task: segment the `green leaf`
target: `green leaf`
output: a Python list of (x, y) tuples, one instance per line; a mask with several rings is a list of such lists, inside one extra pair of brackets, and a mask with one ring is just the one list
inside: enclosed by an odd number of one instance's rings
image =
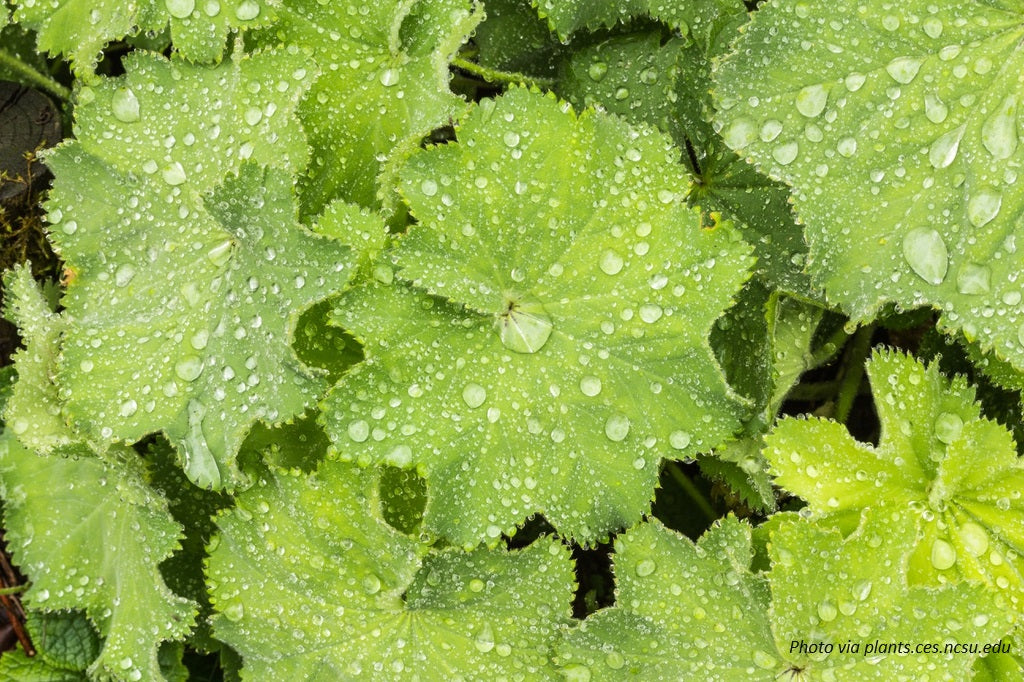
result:
[(145, 32), (160, 32), (169, 26), (176, 50), (186, 59), (193, 62), (212, 62), (221, 59), (228, 35), (233, 31), (249, 29), (272, 22), (278, 0), (132, 0), (128, 3), (111, 0), (54, 0), (45, 4), (29, 0), (13, 0), (16, 21), (38, 32), (38, 48), (53, 55), (62, 54), (71, 60), (78, 75), (86, 76), (92, 73), (103, 49), (110, 42)]
[(922, 535), (915, 543), (907, 574), (914, 583), (937, 584), (961, 578), (985, 581), (1005, 591), (1017, 610), (1024, 610), (1021, 600), (1023, 567), (1018, 558), (1024, 551), (1024, 507), (1020, 492), (1024, 485), (1024, 463), (1018, 458), (1011, 436), (1003, 426), (982, 418), (972, 390), (961, 377), (946, 382), (934, 363), (927, 368), (912, 358), (892, 351), (874, 354), (867, 368), (883, 433), (877, 447), (855, 441), (841, 424), (824, 420), (784, 419), (768, 438), (765, 453), (777, 475), (778, 484), (807, 500), (812, 517), (848, 532), (854, 528), (864, 509), (887, 505), (910, 509), (921, 519)]
[(716, 97), (721, 111), (717, 122), (727, 143), (771, 176), (789, 182), (810, 244), (809, 271), (828, 297), (859, 321), (868, 320), (890, 301), (907, 308), (928, 305), (942, 310), (941, 328), (961, 331), (1019, 368), (1024, 368), (1024, 306), (1016, 280), (1023, 264), (1015, 242), (1016, 225), (1024, 206), (1022, 195), (1014, 189), (1024, 146), (1019, 146), (1015, 112), (1023, 91), (1011, 75), (1019, 71), (1024, 23), (1014, 7), (966, 0), (936, 4), (919, 0), (893, 5), (817, 0), (800, 3), (775, 3), (757, 12), (732, 56), (718, 65)]
[(680, 458), (717, 446), (735, 431), (744, 406), (726, 385), (707, 343), (708, 330), (747, 276), (747, 249), (727, 224), (707, 231), (679, 199), (686, 181), (665, 138), (649, 130), (633, 130), (618, 119), (586, 112), (578, 118), (553, 98), (515, 88), (497, 100), (484, 100), (459, 126), (459, 142), (428, 149), (412, 157), (402, 172), (402, 191), (420, 225), (412, 227), (391, 255), (398, 271), (394, 284), (375, 283), (344, 295), (336, 311), (337, 321), (365, 343), (366, 361), (344, 377), (323, 405), (326, 429), (340, 458), (406, 467), (415, 464), (432, 489), (424, 526), (465, 547), (496, 539), (539, 511), (562, 533), (584, 543), (638, 519), (651, 500), (662, 457)]
[[(347, 247), (297, 225), (292, 175), (276, 166), (294, 170), (304, 163), (307, 152), (302, 131), (291, 116), (310, 74), (300, 57), (266, 54), (204, 70), (142, 54), (129, 61), (126, 79), (102, 81), (89, 90), (92, 103), (77, 108), (81, 140), (64, 144), (47, 159), (57, 178), (48, 204), (52, 238), (66, 260), (72, 276), (63, 301), (71, 321), (66, 332), (58, 384), (72, 424), (97, 439), (131, 441), (161, 429), (181, 451), (189, 478), (202, 487), (233, 487), (242, 481), (234, 463), (238, 447), (253, 421), (277, 422), (298, 414), (327, 387), (319, 373), (301, 366), (289, 344), (299, 312), (343, 288), (353, 263)], [(255, 162), (274, 164), (263, 171)]]
[(94, 629), (83, 613), (79, 611), (66, 611), (52, 613), (37, 611), (31, 611), (27, 614), (26, 625), (38, 657), (55, 668), (84, 672), (100, 653), (100, 642)]
[(17, 370), (17, 381), (2, 413), (3, 419), (10, 430), (28, 448), (43, 454), (70, 445), (80, 439), (67, 425), (61, 415), (57, 387), (51, 382), (56, 370), (61, 335), (67, 327), (66, 320), (55, 312), (34, 280), (29, 265), (24, 265), (7, 272), (4, 277), (4, 316), (18, 327), (25, 348), (14, 354), (12, 359)]
[[(1013, 620), (993, 593), (980, 585), (964, 583), (937, 588), (907, 587), (905, 557), (915, 533), (913, 521), (888, 514), (866, 514), (863, 527), (844, 541), (840, 534), (792, 517), (777, 526), (770, 546), (772, 569), (763, 575), (750, 571), (753, 554), (749, 526), (729, 517), (708, 531), (696, 545), (655, 523), (644, 524), (626, 533), (616, 543), (615, 571), (618, 583), (616, 606), (595, 613), (567, 636), (556, 660), (570, 679), (706, 679), (774, 681), (788, 676), (811, 680), (851, 679), (866, 680), (916, 679), (939, 668), (954, 679), (964, 679), (977, 656), (939, 652), (904, 655), (869, 655), (863, 648), (869, 642), (992, 642), (1009, 631)], [(827, 643), (834, 647), (830, 654), (808, 655), (799, 651), (799, 643)], [(852, 640), (862, 645), (857, 652), (841, 652), (838, 646)]]
[(487, 0), (485, 4), (486, 14), (485, 20), (478, 26), (473, 36), (473, 41), (478, 49), (477, 61), (483, 66), (498, 70), (548, 77), (554, 76), (558, 68), (560, 56), (567, 50), (549, 30), (546, 22), (539, 19), (529, 0)]
[(678, 0), (674, 2), (665, 2), (661, 0), (621, 0), (598, 2), (587, 0), (532, 0), (541, 17), (546, 17), (553, 30), (557, 31), (564, 41), (582, 27), (593, 30), (603, 27), (610, 27), (638, 16), (645, 15), (663, 22), (683, 35), (692, 35), (696, 42), (706, 44), (721, 32), (724, 27), (735, 23), (732, 17), (746, 16), (746, 9), (742, 0)]
[(563, 623), (568, 621), (573, 582), (571, 561), (564, 545), (547, 537), (518, 552), (482, 549), (468, 554), (450, 550), (427, 554), (427, 547), (393, 529), (381, 517), (379, 507), (372, 503), (379, 473), (336, 462), (325, 462), (312, 478), (275, 470), (237, 498), (237, 507), (217, 518), (221, 531), (211, 551), (207, 576), (218, 613), (214, 619), (215, 633), (244, 656), (243, 679), (348, 679), (361, 673), (371, 679), (390, 680), (431, 672), (444, 678), (495, 679), (511, 673), (523, 679), (549, 679), (548, 653)]
[[(379, 206), (377, 179), (385, 159), (396, 149), (418, 144), (424, 136), (464, 110), (466, 104), (448, 90), (448, 61), (483, 18), (479, 6), (467, 0), (385, 0), (373, 3), (351, 0), (326, 3), (310, 0), (286, 0), (273, 27), (255, 34), (258, 45), (298, 44), (322, 69), (299, 111), (314, 151), (310, 169), (300, 185), (303, 215), (317, 215), (332, 199), (341, 198), (366, 206)], [(394, 199), (384, 197), (386, 205)]]
[(13, 558), (32, 583), (24, 598), (29, 606), (38, 610), (84, 609), (104, 640), (100, 654), (89, 668), (89, 675), (125, 680), (162, 680), (157, 655), (160, 642), (182, 638), (192, 627), (196, 611), (193, 603), (170, 592), (157, 567), (177, 547), (182, 529), (167, 512), (167, 501), (146, 485), (141, 460), (128, 448), (113, 448), (106, 458), (41, 456), (24, 449), (7, 431), (0, 439), (0, 493), (4, 500), (4, 522)]
[(85, 682), (89, 679), (84, 672), (77, 670), (71, 670), (54, 667), (38, 656), (28, 657), (20, 647), (6, 652), (0, 658), (0, 679), (22, 682)]

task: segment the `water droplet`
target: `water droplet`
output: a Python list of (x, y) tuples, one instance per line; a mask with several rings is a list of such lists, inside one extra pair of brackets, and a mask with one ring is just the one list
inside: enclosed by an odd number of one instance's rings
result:
[(636, 574), (641, 577), (651, 576), (656, 570), (657, 566), (654, 560), (648, 559), (644, 559), (637, 563), (635, 570)]
[(116, 90), (112, 98), (111, 105), (111, 110), (114, 116), (119, 120), (126, 123), (134, 122), (140, 119), (140, 104), (134, 92), (130, 88), (122, 87)]
[(602, 391), (602, 381), (596, 376), (589, 375), (583, 377), (580, 381), (580, 389), (583, 394), (589, 397), (597, 396)]
[(1004, 159), (1010, 157), (1016, 149), (1018, 141), (1016, 129), (1017, 104), (1015, 95), (1005, 97), (996, 113), (984, 122), (981, 133), (983, 145), (995, 159)]
[(669, 437), (669, 443), (672, 448), (679, 450), (684, 450), (691, 444), (691, 436), (687, 431), (677, 430), (671, 433)]
[(953, 413), (943, 412), (938, 416), (934, 425), (935, 434), (938, 440), (946, 444), (950, 444), (958, 438), (963, 428), (963, 421), (959, 416)]
[(511, 148), (515, 147), (519, 144), (520, 140), (520, 135), (513, 131), (506, 131), (503, 136), (503, 141), (505, 145)]
[(115, 273), (115, 284), (118, 286), (126, 286), (134, 277), (136, 272), (134, 267), (128, 263), (119, 267)]
[(922, 28), (926, 35), (931, 38), (936, 39), (940, 37), (943, 31), (943, 24), (941, 20), (936, 17), (929, 17), (922, 22)]
[(856, 92), (863, 86), (866, 81), (866, 77), (864, 74), (856, 73), (850, 73), (844, 80), (845, 87), (851, 92)]
[(729, 147), (735, 150), (739, 150), (753, 142), (757, 139), (758, 133), (755, 123), (745, 118), (738, 118), (733, 121), (721, 133), (724, 140)]
[(921, 67), (923, 62), (920, 58), (912, 57), (900, 57), (892, 60), (885, 68), (888, 74), (899, 83), (904, 84), (909, 84), (915, 79)]
[(220, 14), (221, 8), (220, 2), (217, 0), (208, 0), (204, 4), (204, 13), (209, 17), (214, 17)]
[(385, 462), (393, 466), (400, 468), (404, 468), (408, 466), (412, 459), (412, 450), (410, 446), (404, 444), (400, 444), (393, 448), (385, 457)]
[(386, 68), (379, 74), (379, 80), (382, 85), (386, 87), (390, 87), (396, 85), (400, 79), (400, 71), (396, 68)]
[(255, 126), (263, 119), (263, 113), (261, 109), (257, 107), (248, 107), (243, 116), (246, 123), (250, 126)]
[(183, 184), (186, 180), (186, 174), (182, 165), (178, 162), (174, 162), (163, 169), (161, 173), (162, 178), (168, 185), (175, 186)]
[(137, 411), (138, 407), (136, 400), (129, 399), (121, 404), (119, 410), (119, 415), (123, 417), (130, 417)]
[(658, 304), (643, 304), (639, 310), (639, 315), (642, 320), (647, 323), (656, 323), (663, 315), (663, 309)]
[(539, 305), (533, 305), (531, 310), (515, 307), (507, 313), (499, 317), (496, 322), (499, 329), (499, 336), (504, 346), (510, 350), (521, 353), (535, 353), (544, 346), (551, 334), (553, 325), (546, 313)]
[(826, 600), (819, 603), (817, 607), (817, 612), (822, 621), (829, 622), (833, 620), (837, 617), (838, 613), (837, 607), (830, 600)]
[(810, 118), (814, 118), (821, 114), (827, 103), (828, 94), (823, 85), (818, 84), (807, 86), (800, 90), (796, 97), (795, 101), (796, 107), (803, 116)]
[(936, 124), (944, 122), (948, 115), (948, 107), (935, 93), (929, 93), (925, 95), (925, 114), (929, 121)]
[(959, 535), (962, 543), (966, 551), (973, 556), (980, 557), (988, 551), (989, 545), (989, 538), (988, 534), (983, 527), (973, 522), (968, 521), (962, 524), (959, 530)]
[(599, 262), (600, 269), (607, 275), (616, 275), (622, 270), (624, 261), (621, 255), (611, 249), (607, 249), (601, 256)]
[(474, 641), (474, 645), (477, 650), (482, 653), (487, 653), (493, 649), (495, 645), (493, 631), (489, 623), (485, 623), (476, 637)]
[(588, 76), (596, 82), (600, 82), (606, 75), (608, 71), (608, 65), (603, 62), (593, 62), (588, 69)]
[(181, 379), (185, 381), (193, 381), (199, 377), (203, 370), (203, 365), (202, 361), (198, 356), (192, 355), (186, 355), (175, 364), (175, 374)]
[(369, 436), (370, 430), (369, 424), (364, 420), (356, 420), (349, 423), (347, 429), (347, 434), (352, 441), (359, 443), (366, 441)]
[(963, 136), (966, 129), (966, 123), (942, 135), (933, 142), (929, 150), (929, 161), (934, 168), (939, 169), (948, 167), (955, 159), (958, 152), (959, 144)]
[(934, 568), (938, 570), (945, 570), (951, 568), (956, 562), (956, 552), (953, 546), (941, 538), (934, 539), (931, 550), (930, 560)]
[(857, 143), (855, 138), (851, 137), (845, 137), (840, 140), (837, 145), (837, 150), (839, 154), (847, 158), (853, 156), (857, 150)]
[(787, 165), (796, 159), (799, 151), (799, 144), (795, 141), (794, 141), (775, 147), (772, 151), (773, 158), (781, 165)]
[(170, 15), (176, 18), (186, 18), (191, 15), (195, 7), (195, 0), (165, 0), (165, 5)]
[(207, 251), (207, 257), (215, 266), (223, 266), (227, 263), (231, 256), (233, 242), (229, 239), (216, 244)]
[(920, 227), (912, 230), (903, 238), (902, 249), (905, 258), (910, 266), (917, 275), (930, 284), (937, 285), (943, 281), (948, 268), (948, 253), (947, 248), (940, 234), (934, 228)]
[(226, 605), (221, 609), (221, 613), (229, 620), (236, 622), (241, 620), (244, 616), (244, 606), (242, 602), (238, 601), (232, 601)]
[(862, 580), (855, 584), (851, 589), (851, 593), (854, 598), (859, 601), (865, 601), (869, 596), (872, 590), (873, 585), (870, 580)]
[(133, 660), (129, 657), (124, 657), (119, 663), (120, 668), (124, 670), (130, 669), (133, 665)]
[(615, 442), (620, 442), (624, 440), (628, 434), (630, 429), (630, 419), (625, 415), (618, 413), (612, 415), (606, 420), (604, 428), (605, 434), (609, 439)]
[(469, 383), (463, 388), (462, 397), (464, 401), (470, 408), (474, 409), (479, 407), (486, 401), (487, 393), (484, 387), (476, 383)]
[(436, 195), (438, 188), (437, 183), (431, 179), (426, 179), (421, 182), (420, 187), (421, 192), (426, 196), (431, 197)]
[(971, 195), (968, 200), (967, 213), (968, 220), (976, 227), (982, 227), (992, 221), (998, 214), (1001, 207), (1002, 194), (993, 190), (983, 190)]
[(782, 122), (775, 119), (768, 119), (762, 124), (759, 135), (762, 141), (766, 142), (770, 142), (776, 139), (783, 130), (783, 126)]
[(621, 669), (625, 665), (625, 660), (622, 654), (617, 651), (611, 651), (606, 654), (605, 659), (606, 665), (613, 670)]
[(239, 20), (246, 21), (252, 20), (259, 16), (261, 9), (259, 3), (254, 0), (244, 0), (236, 7), (235, 14)]
[(957, 276), (957, 286), (959, 291), (964, 294), (975, 295), (990, 293), (991, 269), (987, 266), (968, 263), (961, 267)]
[(380, 578), (375, 575), (371, 574), (364, 577), (361, 582), (361, 586), (366, 593), (372, 595), (377, 593), (381, 590), (382, 584)]

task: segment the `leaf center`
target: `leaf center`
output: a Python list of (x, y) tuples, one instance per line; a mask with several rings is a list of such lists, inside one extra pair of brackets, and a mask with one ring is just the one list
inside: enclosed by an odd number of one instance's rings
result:
[(540, 303), (526, 303), (509, 300), (505, 312), (498, 317), (496, 325), (502, 344), (510, 350), (520, 353), (535, 353), (544, 346), (551, 334), (553, 325), (546, 311)]

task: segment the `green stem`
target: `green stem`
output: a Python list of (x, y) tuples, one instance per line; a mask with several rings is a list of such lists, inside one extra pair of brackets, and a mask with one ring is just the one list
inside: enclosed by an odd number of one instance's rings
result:
[(846, 330), (844, 325), (840, 325), (833, 333), (812, 355), (810, 361), (805, 368), (808, 370), (819, 367), (832, 359), (843, 346), (850, 335)]
[(529, 76), (521, 73), (496, 70), (485, 67), (461, 57), (453, 57), (452, 65), (466, 72), (479, 77), (490, 83), (498, 82), (507, 83), (523, 83), (541, 88), (550, 88), (556, 83), (555, 79)]
[(70, 101), (71, 91), (53, 79), (39, 72), (5, 50), (0, 49), (0, 66), (12, 71), (24, 81), (33, 86), (47, 91), (58, 97), (64, 102)]
[(836, 395), (839, 384), (835, 381), (827, 381), (823, 382), (800, 384), (795, 385), (785, 396), (785, 400), (791, 400), (811, 402), (817, 402), (831, 398)]
[(718, 515), (705, 497), (697, 488), (685, 473), (682, 471), (677, 463), (674, 462), (669, 464), (669, 470), (670, 474), (686, 495), (692, 499), (696, 505), (709, 521), (714, 522), (718, 517)]
[(28, 584), (23, 584), (4, 588), (0, 588), (0, 596), (7, 596), (17, 594), (25, 591), (29, 586)]
[(841, 379), (833, 418), (842, 423), (846, 423), (864, 375), (865, 363), (871, 347), (871, 339), (875, 329), (875, 325), (868, 325), (858, 329), (848, 347), (844, 363), (844, 373)]

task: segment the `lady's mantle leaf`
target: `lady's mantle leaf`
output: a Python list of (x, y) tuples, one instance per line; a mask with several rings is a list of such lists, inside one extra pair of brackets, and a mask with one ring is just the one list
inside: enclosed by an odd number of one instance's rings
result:
[(61, 416), (57, 388), (51, 381), (56, 371), (60, 339), (66, 325), (65, 319), (54, 312), (33, 278), (30, 268), (26, 265), (16, 267), (4, 275), (4, 316), (18, 326), (25, 348), (17, 352), (13, 358), (17, 373), (17, 380), (2, 412), (5, 424), (22, 444), (40, 454), (48, 454), (56, 448), (70, 445), (79, 438), (68, 427)]
[(132, 450), (115, 446), (105, 458), (40, 456), (22, 447), (7, 431), (0, 439), (0, 494), (4, 501), (4, 522), (13, 557), (32, 584), (25, 599), (36, 610), (84, 609), (104, 639), (100, 654), (90, 667), (90, 675), (125, 680), (160, 680), (161, 676), (157, 655), (160, 641), (182, 638), (190, 629), (196, 613), (195, 604), (172, 593), (165, 584), (157, 566), (178, 546), (181, 530), (168, 513), (166, 501), (145, 484), (142, 462)]
[(613, 26), (619, 22), (624, 22), (641, 15), (647, 15), (668, 25), (685, 35), (692, 35), (698, 44), (706, 45), (724, 28), (734, 24), (732, 17), (745, 14), (745, 6), (741, 0), (605, 0), (598, 2), (590, 0), (532, 0), (540, 16), (548, 19), (550, 25), (564, 41), (572, 34), (581, 28), (594, 29)]
[(38, 31), (38, 46), (40, 51), (66, 55), (75, 63), (76, 72), (92, 72), (101, 51), (109, 42), (144, 32), (160, 32), (169, 26), (174, 46), (187, 60), (206, 62), (219, 60), (223, 52), (227, 37), (231, 31), (264, 25), (273, 19), (273, 8), (279, 0), (127, 0), (53, 0), (46, 2), (31, 0), (14, 0), (15, 20), (27, 27)]
[(492, 680), (511, 675), (523, 679), (551, 679), (548, 655), (562, 624), (568, 621), (573, 581), (571, 560), (564, 546), (548, 536), (515, 553), (483, 549), (467, 554), (451, 550), (424, 555), (428, 548), (390, 527), (369, 500), (376, 496), (378, 472), (328, 460), (312, 477), (277, 470), (237, 497), (237, 507), (217, 518), (221, 530), (209, 559), (208, 576), (212, 598), (219, 613), (214, 619), (214, 634), (243, 654), (243, 680), (350, 679), (360, 675), (372, 680), (393, 680), (433, 675), (438, 678)]
[(137, 56), (125, 81), (104, 81), (92, 90), (93, 103), (78, 108), (81, 142), (66, 143), (48, 158), (57, 180), (49, 204), (52, 235), (72, 274), (64, 301), (69, 319), (58, 383), (70, 417), (78, 427), (97, 438), (130, 441), (162, 429), (183, 453), (186, 472), (195, 483), (207, 487), (234, 486), (239, 480), (233, 462), (241, 439), (255, 420), (277, 421), (297, 414), (325, 388), (324, 381), (299, 363), (288, 344), (299, 312), (344, 287), (351, 258), (347, 247), (297, 226), (291, 174), (274, 168), (265, 171), (250, 162), (235, 178), (245, 159), (296, 168), (305, 160), (304, 136), (291, 115), (309, 76), (295, 57), (265, 55), (209, 70), (171, 64), (152, 56)]
[(367, 206), (377, 206), (377, 177), (384, 161), (398, 145), (415, 145), (427, 134), (464, 110), (466, 103), (449, 91), (448, 61), (482, 19), (483, 13), (468, 0), (384, 0), (368, 3), (361, 0), (286, 0), (273, 27), (256, 35), (258, 44), (275, 46), (280, 42), (301, 46), (321, 67), (321, 75), (300, 107), (300, 116), (309, 133), (313, 154), (310, 171), (301, 187), (303, 215), (317, 215), (329, 201), (338, 197)]
[[(653, 522), (627, 532), (616, 544), (617, 606), (595, 613), (567, 637), (557, 660), (570, 679), (690, 680), (695, 679), (772, 681), (786, 678), (816, 680), (852, 679), (863, 680), (920, 679), (939, 666), (952, 679), (966, 679), (976, 655), (934, 653), (865, 655), (864, 642), (991, 642), (1008, 632), (1013, 621), (992, 592), (976, 584), (963, 583), (936, 588), (906, 587), (905, 549), (914, 540), (914, 523), (897, 516), (867, 513), (862, 528), (844, 541), (838, 531), (826, 531), (793, 516), (780, 524), (771, 538), (772, 569), (763, 577), (750, 571), (752, 552), (749, 527), (731, 518), (712, 528), (696, 545)], [(809, 655), (791, 648), (793, 642), (833, 644), (832, 654)], [(857, 652), (841, 652), (838, 646), (851, 640), (863, 643)]]
[(1016, 77), (1024, 64), (1024, 52), (1019, 49), (1024, 23), (1017, 5), (970, 0), (936, 3), (921, 0), (899, 3), (816, 0), (798, 3), (773, 3), (757, 13), (732, 57), (721, 63), (717, 71), (720, 130), (730, 146), (755, 161), (762, 170), (793, 185), (797, 212), (804, 221), (811, 250), (808, 269), (830, 298), (858, 319), (869, 318), (888, 300), (909, 307), (928, 305), (943, 309), (941, 324), (976, 338), (1020, 369), (1024, 367), (1024, 302), (1019, 276), (1024, 264), (1014, 237), (1024, 205), (1024, 195), (1015, 188), (1024, 150), (1018, 139), (1018, 106), (1024, 106), (1024, 92)]
[(692, 455), (720, 444), (735, 431), (744, 407), (726, 385), (707, 343), (708, 330), (747, 277), (749, 248), (726, 226), (702, 230), (698, 214), (680, 204), (687, 181), (666, 139), (650, 130), (634, 131), (620, 120), (587, 112), (579, 118), (553, 98), (515, 88), (499, 100), (486, 100), (461, 123), (458, 142), (414, 154), (402, 172), (401, 189), (420, 225), (411, 228), (392, 255), (400, 280), (389, 286), (375, 284), (346, 294), (335, 313), (339, 323), (366, 343), (366, 362), (344, 377), (324, 404), (326, 428), (341, 458), (419, 467), (431, 488), (425, 526), (467, 546), (511, 532), (528, 515), (541, 511), (561, 532), (585, 543), (638, 518), (651, 498), (662, 458)]
[(1006, 590), (1018, 610), (1024, 610), (1024, 568), (1019, 558), (1024, 552), (1024, 464), (1017, 456), (1011, 436), (1003, 425), (982, 418), (972, 390), (959, 378), (950, 383), (939, 374), (937, 362), (926, 368), (912, 358), (892, 352), (876, 354), (867, 367), (883, 432), (878, 448), (856, 442), (841, 424), (822, 420), (785, 419), (767, 439), (766, 455), (778, 475), (777, 483), (809, 501), (812, 514), (848, 532), (855, 527), (862, 510), (883, 503), (914, 509), (922, 520), (923, 536), (916, 542), (909, 569), (911, 581), (933, 584), (961, 577), (986, 581)]

